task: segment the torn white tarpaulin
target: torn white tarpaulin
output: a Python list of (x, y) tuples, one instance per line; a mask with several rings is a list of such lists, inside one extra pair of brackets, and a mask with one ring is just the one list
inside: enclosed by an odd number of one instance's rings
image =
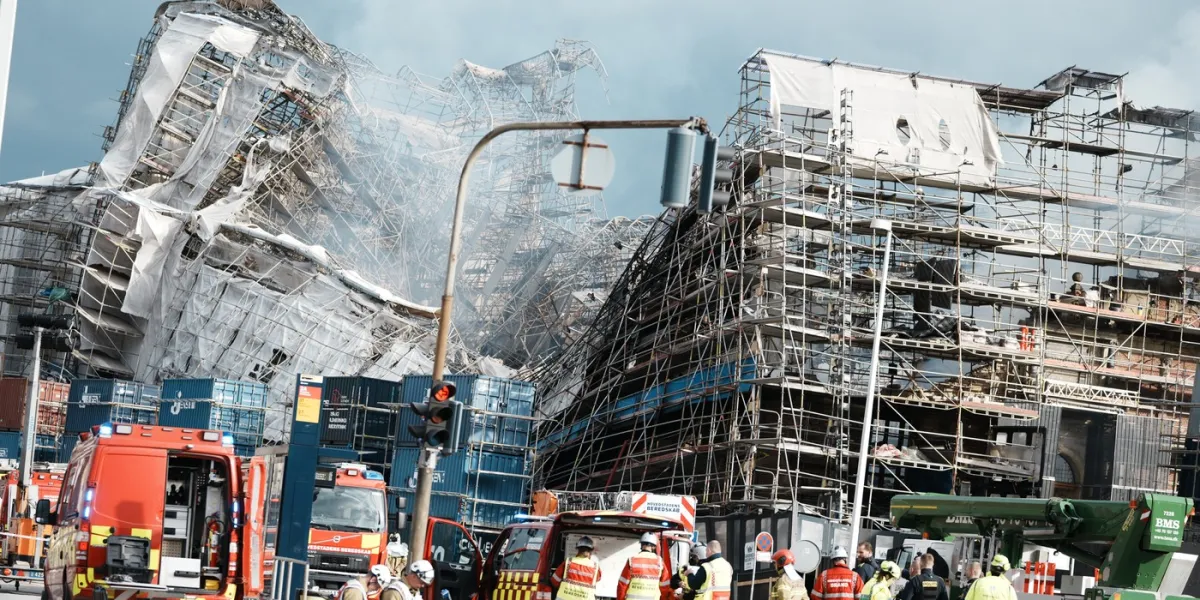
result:
[(163, 24), (165, 30), (157, 42), (154, 51), (146, 58), (149, 62), (136, 94), (123, 120), (111, 147), (100, 163), (101, 184), (107, 187), (121, 187), (134, 169), (139, 156), (144, 152), (151, 139), (160, 117), (181, 83), (197, 53), (207, 43), (220, 50), (243, 58), (251, 52), (260, 37), (257, 32), (219, 17), (183, 12), (173, 20)]
[(172, 252), (175, 238), (184, 224), (179, 218), (143, 209), (138, 211), (138, 218), (135, 233), (141, 243), (135, 258), (126, 293), (121, 309), (124, 313), (145, 319), (150, 319), (155, 305), (159, 303), (162, 290), (161, 279), (168, 255)]
[(802, 109), (826, 111), (837, 127), (843, 92), (847, 92), (853, 129), (849, 137), (853, 156), (859, 164), (889, 163), (914, 170), (904, 174), (977, 186), (994, 185), (996, 166), (1002, 162), (997, 131), (973, 86), (834, 63), (763, 53), (770, 73), (772, 114), (777, 129), (781, 128), (782, 114)]

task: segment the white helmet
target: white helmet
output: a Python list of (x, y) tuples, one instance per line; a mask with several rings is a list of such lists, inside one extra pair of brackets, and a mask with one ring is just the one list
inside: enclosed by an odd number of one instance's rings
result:
[(433, 583), (435, 575), (434, 567), (428, 560), (419, 560), (410, 564), (407, 569), (409, 573), (418, 577), (426, 585)]
[(657, 545), (658, 541), (657, 537), (653, 533), (647, 532), (641, 535), (640, 544), (647, 545)]
[(387, 553), (389, 557), (407, 557), (409, 553), (408, 545), (405, 543), (397, 541), (392, 541), (387, 546)]
[(834, 560), (841, 559), (848, 559), (849, 556), (847, 550), (843, 547), (839, 545), (834, 547), (829, 557)]
[(383, 564), (378, 564), (370, 568), (369, 573), (379, 581), (380, 585), (385, 585), (390, 582), (392, 578), (392, 574), (389, 568)]

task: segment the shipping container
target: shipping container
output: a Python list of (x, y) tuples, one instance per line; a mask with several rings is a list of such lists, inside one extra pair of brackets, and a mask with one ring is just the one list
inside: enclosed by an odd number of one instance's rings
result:
[[(465, 496), (433, 492), (431, 496), (429, 516), (439, 518), (459, 521), (466, 505), (466, 500)], [(415, 493), (410, 491), (404, 491), (389, 495), (390, 499), (390, 512), (397, 513), (397, 499), (402, 499), (406, 504), (405, 512), (411, 515), (415, 502)]]
[(0, 459), (14, 459), (19, 460), (21, 456), (21, 445), (22, 437), (20, 432), (16, 431), (0, 431)]
[(398, 403), (401, 393), (401, 382), (355, 376), (324, 377), (322, 392), (323, 405), (347, 405), (378, 406), (389, 403)]
[(72, 434), (90, 430), (93, 426), (105, 423), (121, 423), (155, 425), (157, 420), (157, 411), (153, 408), (145, 408), (114, 404), (67, 404), (67, 411), (65, 433)]
[[(64, 383), (42, 380), (39, 389), (38, 415), (36, 420), (38, 433), (49, 435), (57, 435), (62, 433), (65, 423), (65, 404), (69, 395), (70, 385)], [(0, 382), (0, 430), (23, 430), (25, 426), (25, 410), (28, 400), (29, 387), (27, 378), (2, 378)]]
[(238, 456), (247, 457), (253, 457), (257, 449), (257, 445), (247, 444), (240, 444), (234, 443), (234, 451)]
[(263, 430), (263, 410), (259, 408), (246, 407), (203, 400), (177, 399), (163, 400), (159, 408), (158, 424), (164, 426), (218, 430), (250, 439), (255, 446), (261, 438)]
[[(492, 452), (464, 451), (448, 457), (440, 457), (434, 472), (433, 490), (437, 492), (465, 496), (486, 501), (516, 504), (525, 504), (527, 500), (526, 490), (529, 486), (530, 462), (525, 455), (516, 456)], [(389, 482), (391, 487), (403, 489), (415, 489), (417, 466), (421, 449), (400, 447), (395, 449), (395, 455), (392, 463)]]
[(160, 401), (160, 387), (122, 380), (100, 379), (75, 379), (71, 385), (69, 403), (75, 405), (111, 404), (133, 406), (155, 409)]
[(514, 521), (517, 515), (527, 512), (525, 506), (494, 502), (466, 497), (464, 511), (459, 519), (469, 527), (479, 527), (499, 529), (504, 527)]
[[(462, 495), (466, 493), (466, 480), (467, 460), (465, 454), (461, 452), (454, 455), (439, 458), (434, 474), (432, 490), (439, 493)], [(390, 475), (389, 486), (408, 490), (414, 488), (421, 448), (396, 448)]]
[(73, 450), (79, 442), (78, 434), (64, 434), (60, 440), (58, 455), (58, 462), (63, 463), (68, 463)]
[(209, 378), (207, 379), (165, 379), (162, 386), (162, 396), (163, 400), (178, 399), (208, 400), (215, 403), (254, 408), (265, 408), (267, 401), (267, 385), (259, 382)]

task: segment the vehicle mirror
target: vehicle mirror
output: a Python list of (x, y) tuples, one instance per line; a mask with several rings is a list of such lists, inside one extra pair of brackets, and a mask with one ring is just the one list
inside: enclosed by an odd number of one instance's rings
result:
[(37, 503), (35, 510), (35, 521), (37, 524), (48, 525), (56, 525), (56, 514), (51, 512), (51, 505), (49, 499), (40, 499)]

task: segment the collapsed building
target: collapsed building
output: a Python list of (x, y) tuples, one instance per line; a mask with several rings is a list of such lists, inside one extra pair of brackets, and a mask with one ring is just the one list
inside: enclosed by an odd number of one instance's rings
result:
[[(88, 166), (0, 187), (0, 325), (7, 374), (28, 374), (29, 355), (17, 345), (19, 312), (74, 315), (71, 334), (48, 345), (42, 372), (54, 377), (101, 376), (156, 382), (168, 377), (218, 377), (268, 382), (275, 406), (283, 406), (298, 372), (390, 378), (430, 370), (437, 304), (444, 280), (450, 216), (460, 169), (474, 141), (498, 124), (520, 120), (577, 120), (574, 80), (581, 70), (606, 76), (596, 53), (583, 42), (561, 41), (550, 51), (498, 70), (462, 61), (446, 79), (431, 79), (406, 68), (388, 75), (361, 56), (320, 41), (298, 18), (285, 14), (268, 1), (166, 2), (138, 46), (114, 125), (105, 129), (102, 161)], [(563, 136), (511, 134), (492, 144), (476, 168), (466, 230), (451, 368), (499, 374), (551, 353), (587, 325), (649, 221), (605, 218), (601, 199), (566, 195), (543, 175)], [(268, 423), (268, 436), (281, 432), (279, 418)]]
[[(737, 150), (731, 204), (723, 211), (699, 216), (692, 207), (667, 214), (642, 244), (586, 335), (537, 374), (541, 390), (537, 485), (581, 491), (630, 489), (695, 495), (710, 514), (794, 508), (844, 521), (849, 518), (859, 460), (868, 460), (864, 515), (878, 527), (896, 493), (927, 492), (1126, 500), (1142, 492), (1192, 493), (1195, 441), (1188, 437), (1190, 400), (1200, 351), (1200, 249), (1196, 236), (1196, 118), (1190, 111), (1136, 106), (1122, 76), (1069, 68), (1030, 88), (1016, 88), (763, 51), (741, 68), (740, 106), (722, 134)], [(859, 455), (877, 326), (879, 343), (869, 455)]]

